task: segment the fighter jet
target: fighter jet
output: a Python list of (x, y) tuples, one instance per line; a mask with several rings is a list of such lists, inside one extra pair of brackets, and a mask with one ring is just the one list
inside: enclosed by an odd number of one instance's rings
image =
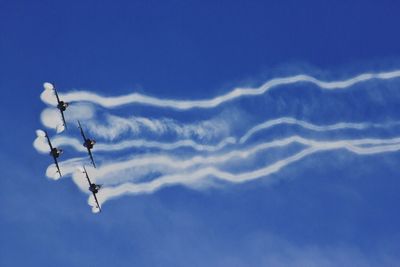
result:
[(60, 177), (62, 177), (62, 176), (58, 163), (57, 159), (63, 152), (63, 150), (52, 146), (50, 139), (47, 132), (45, 130), (45, 136), (47, 139), (50, 149), (50, 154), (53, 158), (57, 169), (58, 174), (59, 172)]
[(57, 99), (57, 107), (59, 110), (61, 114), (63, 123), (63, 127), (64, 125), (65, 129), (67, 129), (67, 125), (65, 119), (64, 112), (67, 108), (69, 105), (69, 103), (60, 100), (60, 99), (58, 95), (57, 91), (55, 87), (52, 83), (46, 82), (45, 81), (44, 85), (43, 85), (45, 89), (49, 90), (53, 90), (55, 95)]
[(86, 137), (83, 130), (81, 125), (79, 121), (78, 122), (79, 127), (82, 137), (84, 140), (83, 146), (86, 147), (91, 161), (94, 167), (96, 167), (91, 150), (94, 146), (96, 142), (95, 140), (87, 138)]
[(86, 170), (85, 166), (83, 166), (82, 171), (84, 173), (85, 173), (86, 178), (89, 184), (89, 191), (91, 191), (93, 195), (97, 205), (97, 207), (101, 213), (101, 208), (100, 206), (97, 198), (96, 195), (100, 189), (102, 185), (98, 185), (94, 183), (91, 183), (90, 179)]

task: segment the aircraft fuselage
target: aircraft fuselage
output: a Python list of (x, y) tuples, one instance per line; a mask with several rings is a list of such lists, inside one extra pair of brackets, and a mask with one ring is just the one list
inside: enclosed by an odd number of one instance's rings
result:
[(100, 188), (100, 186), (92, 183), (89, 188), (90, 191), (96, 194)]
[(57, 108), (61, 111), (65, 111), (68, 106), (68, 103), (63, 101), (60, 101), (57, 106)]
[(83, 142), (83, 146), (89, 149), (92, 149), (94, 146), (95, 142), (94, 140), (86, 139), (84, 143)]
[(56, 158), (58, 158), (62, 152), (62, 150), (55, 148), (54, 148), (50, 151), (50, 155)]

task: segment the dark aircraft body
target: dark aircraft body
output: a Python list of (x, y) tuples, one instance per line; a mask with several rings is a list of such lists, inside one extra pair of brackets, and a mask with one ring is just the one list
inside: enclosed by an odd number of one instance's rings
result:
[(93, 195), (97, 205), (97, 207), (101, 213), (101, 208), (98, 201), (96, 194), (97, 194), (101, 187), (101, 185), (97, 185), (97, 184), (91, 182), (85, 167), (83, 165), (83, 171), (85, 174), (87, 180), (89, 184), (89, 191), (91, 191)]
[(50, 154), (53, 158), (57, 169), (58, 174), (59, 172), (60, 177), (62, 177), (62, 176), (58, 163), (57, 158), (58, 160), (59, 156), (63, 153), (63, 150), (52, 146), (50, 139), (46, 131), (45, 130), (45, 135), (47, 139), (50, 149)]
[[(67, 126), (65, 118), (64, 113), (67, 109), (69, 105), (66, 101), (61, 100), (55, 87), (52, 83), (45, 82), (43, 85), (46, 91), (47, 89), (49, 93), (50, 91), (55, 94), (57, 101), (57, 108), (61, 114), (62, 120), (63, 125), (66, 130)], [(53, 159), (57, 169), (57, 172), (61, 178), (62, 176), (59, 164), (58, 159), (63, 152), (63, 150), (53, 146), (47, 132), (41, 130), (37, 130), (38, 137), (46, 137), (50, 150), (50, 155)], [(96, 165), (93, 158), (92, 151), (96, 142), (95, 140), (86, 137), (85, 133), (80, 122), (78, 121), (80, 132), (83, 139), (83, 145), (87, 150), (91, 162), (94, 167), (96, 167)], [(84, 173), (89, 184), (88, 190), (92, 193), (97, 206), (93, 209), (97, 208), (100, 213), (101, 211), (101, 207), (97, 198), (97, 194), (103, 185), (92, 183), (86, 170), (85, 165), (81, 171)], [(56, 128), (58, 133), (62, 131), (58, 131), (59, 124)]]
[(59, 110), (61, 114), (64, 127), (67, 129), (67, 125), (65, 119), (64, 113), (69, 105), (70, 104), (61, 100), (60, 99), (58, 95), (57, 91), (55, 87), (52, 83), (45, 83), (44, 87), (46, 88), (44, 89), (49, 89), (53, 90), (57, 100), (57, 107)]
[(87, 138), (86, 137), (83, 130), (81, 125), (79, 121), (78, 122), (79, 127), (81, 134), (81, 135), (84, 141), (83, 146), (87, 149), (91, 162), (94, 167), (96, 167), (91, 150), (92, 150), (96, 142), (95, 140)]

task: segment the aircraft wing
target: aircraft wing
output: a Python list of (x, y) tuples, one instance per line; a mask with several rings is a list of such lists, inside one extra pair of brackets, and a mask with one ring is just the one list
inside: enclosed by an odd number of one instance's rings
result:
[(93, 157), (91, 150), (92, 149), (87, 148), (90, 159), (94, 167), (96, 168), (96, 167)]
[(54, 161), (57, 169), (58, 174), (59, 172), (60, 177), (62, 177), (62, 176), (58, 162), (56, 157), (53, 156)]
[[(61, 178), (62, 176), (59, 165), (58, 164), (57, 158), (53, 155), (51, 154), (54, 160), (57, 170), (57, 171), (59, 174)], [(53, 146), (52, 145), (49, 137), (47, 133), (47, 131), (45, 131), (45, 135), (49, 145), (50, 149), (51, 152), (53, 150)]]
[(51, 151), (52, 151), (53, 148), (49, 137), (47, 133), (47, 131), (45, 131), (45, 135), (48, 143)]
[(97, 205), (97, 207), (101, 213), (101, 209), (97, 198), (95, 193), (93, 191), (93, 195)]
[(85, 141), (86, 141), (86, 137), (80, 123), (78, 119), (78, 123), (80, 131), (80, 132), (84, 140)]
[(65, 119), (64, 112), (61, 110), (60, 110), (62, 118), (63, 124), (65, 128), (66, 129), (67, 129), (67, 125)]
[(60, 103), (60, 100), (56, 89), (54, 86), (53, 91), (54, 89), (54, 93), (57, 99), (57, 102)]
[(84, 172), (87, 180), (89, 184), (89, 187), (91, 185), (91, 181), (90, 180), (87, 172), (85, 167), (83, 165)]

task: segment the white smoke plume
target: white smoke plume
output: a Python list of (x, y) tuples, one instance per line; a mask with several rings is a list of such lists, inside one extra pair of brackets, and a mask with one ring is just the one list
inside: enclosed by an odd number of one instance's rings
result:
[[(211, 152), (220, 150), (229, 145), (238, 143), (235, 137), (228, 137), (213, 145), (201, 144), (189, 139), (181, 140), (171, 143), (165, 143), (140, 139), (125, 140), (117, 143), (104, 143), (96, 145), (96, 150), (108, 152), (122, 150), (132, 148), (155, 148), (161, 150), (172, 150), (184, 147), (189, 147), (198, 151), (207, 151)], [(239, 140), (240, 145), (244, 143), (257, 132), (281, 125), (296, 125), (308, 130), (323, 132), (325, 131), (346, 130), (361, 130), (369, 128), (388, 128), (394, 126), (400, 125), (400, 122), (392, 122), (384, 124), (370, 123), (339, 123), (328, 125), (318, 125), (288, 117), (283, 117), (277, 119), (269, 120), (257, 125), (246, 132)], [(81, 152), (86, 150), (77, 139), (66, 137), (54, 137), (54, 143), (58, 146), (71, 146), (76, 150)], [(38, 136), (34, 143), (35, 148), (39, 151), (47, 150), (44, 140)], [(42, 145), (38, 146), (40, 142)]]
[[(124, 96), (112, 97), (105, 97), (91, 92), (81, 91), (72, 92), (65, 94), (60, 94), (60, 97), (69, 102), (90, 102), (108, 108), (114, 108), (129, 104), (140, 104), (173, 109), (186, 110), (196, 108), (214, 108), (226, 102), (245, 96), (255, 96), (263, 94), (272, 88), (280, 86), (293, 84), (303, 82), (311, 83), (325, 90), (336, 90), (348, 88), (358, 83), (364, 82), (375, 79), (384, 80), (392, 79), (400, 77), (400, 70), (390, 71), (392, 72), (370, 73), (365, 73), (346, 80), (336, 81), (322, 81), (310, 76), (302, 74), (289, 77), (279, 78), (272, 79), (261, 86), (257, 88), (236, 88), (228, 93), (211, 99), (201, 100), (184, 100), (162, 99), (135, 93)], [(45, 103), (54, 104), (54, 100), (46, 90), (42, 93), (41, 98)]]
[[(115, 187), (109, 187), (99, 193), (98, 199), (102, 203), (106, 202), (107, 200), (127, 194), (136, 194), (151, 193), (163, 187), (176, 184), (189, 185), (204, 179), (214, 178), (234, 183), (240, 183), (265, 177), (280, 170), (288, 165), (298, 161), (307, 156), (321, 151), (341, 149), (346, 149), (354, 153), (361, 155), (374, 154), (390, 152), (395, 152), (400, 150), (400, 143), (388, 145), (364, 148), (355, 146), (341, 142), (338, 142), (330, 144), (325, 143), (323, 144), (314, 145), (305, 149), (300, 152), (259, 169), (249, 172), (237, 174), (222, 171), (215, 167), (210, 166), (198, 169), (197, 171), (185, 172), (181, 172), (177, 174), (167, 175), (146, 183), (125, 183)], [(90, 197), (88, 203), (94, 207), (94, 202)]]
[[(316, 124), (305, 118), (299, 119), (294, 116), (279, 116), (272, 114), (265, 114), (269, 119), (261, 123), (255, 123), (242, 117), (234, 119), (229, 114), (221, 116), (221, 111), (212, 112), (216, 108), (241, 97), (260, 96), (272, 88), (290, 89), (290, 85), (301, 83), (310, 83), (323, 90), (347, 89), (359, 83), (367, 83), (374, 80), (383, 83), (388, 80), (400, 78), (400, 69), (389, 72), (365, 73), (342, 81), (322, 81), (308, 75), (298, 75), (282, 78), (271, 79), (258, 88), (236, 88), (225, 94), (213, 98), (201, 100), (184, 100), (162, 99), (136, 93), (115, 97), (104, 97), (92, 92), (80, 91), (59, 93), (61, 100), (71, 103), (65, 113), (68, 126), (77, 124), (77, 120), (81, 121), (88, 137), (100, 140), (95, 146), (93, 150), (98, 168), (86, 166), (92, 181), (104, 185), (98, 194), (100, 204), (122, 195), (152, 193), (164, 187), (178, 184), (196, 188), (203, 188), (216, 183), (232, 183), (236, 184), (267, 177), (307, 157), (325, 151), (346, 151), (358, 156), (395, 152), (400, 150), (399, 119), (391, 116), (384, 122), (356, 121), (351, 118), (345, 118), (330, 124)], [(64, 177), (70, 177), (81, 190), (89, 195), (88, 203), (93, 207), (93, 212), (98, 212), (93, 198), (88, 190), (88, 184), (79, 167), (88, 163), (87, 150), (82, 145), (83, 141), (77, 129), (69, 127), (67, 131), (57, 134), (51, 133), (50, 139), (54, 147), (61, 147), (68, 151), (69, 159), (60, 158), (59, 164)], [(49, 86), (45, 84), (45, 89), (40, 98), (52, 106), (44, 109), (41, 115), (41, 121), (44, 127), (61, 132), (59, 111), (54, 107), (56, 103), (54, 94)], [(181, 114), (191, 112), (188, 119), (183, 120), (181, 116), (167, 115), (135, 115), (130, 110), (131, 104), (141, 104), (154, 109), (172, 109)], [(50, 149), (43, 131), (37, 131), (37, 136), (33, 143), (34, 148), (41, 153), (49, 153)], [(52, 179), (59, 179), (54, 163), (50, 164), (46, 171), (46, 176)], [(283, 135), (265, 137), (262, 133), (267, 132), (277, 126)], [(198, 120), (196, 116), (196, 109), (207, 109), (210, 115)], [(385, 137), (375, 137), (377, 133), (385, 132)], [(300, 128), (302, 134), (296, 132)]]

